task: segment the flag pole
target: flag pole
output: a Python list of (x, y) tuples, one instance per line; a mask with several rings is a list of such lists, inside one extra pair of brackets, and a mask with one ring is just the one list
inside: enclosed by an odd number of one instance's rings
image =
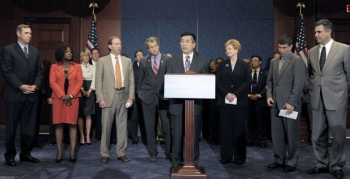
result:
[(298, 3), (297, 3), (296, 7), (298, 8), (299, 6), (299, 14), (303, 20), (304, 16), (303, 18), (302, 8), (305, 8), (305, 4), (304, 4), (300, 2)]
[(92, 2), (91, 4), (90, 2), (89, 8), (91, 8), (92, 6), (93, 10), (92, 14), (94, 17), (94, 18), (95, 23), (97, 19), (96, 18), (96, 14), (95, 16), (94, 9), (97, 8), (98, 8), (98, 4), (94, 2)]

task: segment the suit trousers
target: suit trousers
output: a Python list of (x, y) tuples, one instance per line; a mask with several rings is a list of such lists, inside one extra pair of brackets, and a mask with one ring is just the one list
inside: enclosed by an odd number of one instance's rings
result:
[[(132, 116), (129, 117), (128, 124), (128, 136), (131, 137), (132, 141), (137, 142), (139, 141), (138, 136), (138, 128), (140, 125), (140, 131), (142, 139), (145, 140), (146, 138), (146, 133), (145, 128), (144, 117), (142, 113), (142, 109), (140, 100), (139, 99), (135, 99), (134, 104), (129, 108), (130, 112), (128, 113)], [(135, 93), (135, 98), (139, 98), (138, 97)]]
[(20, 122), (20, 137), (21, 151), (20, 156), (25, 156), (29, 155), (33, 148), (36, 129), (36, 126), (38, 102), (32, 102), (28, 101), (22, 102), (12, 102), (4, 101), (5, 111), (6, 130), (5, 135), (5, 147), (6, 151), (4, 155), (6, 160), (15, 158), (17, 152), (15, 147), (16, 129), (19, 122)]
[(220, 113), (221, 131), (220, 153), (221, 159), (230, 160), (234, 157), (234, 160), (246, 162), (246, 126), (246, 114), (247, 108), (245, 107), (239, 108), (235, 108), (231, 107), (220, 107), (219, 109)]
[(95, 119), (91, 122), (93, 122), (93, 126), (95, 129), (96, 133), (96, 137), (97, 139), (101, 139), (102, 127), (101, 116), (102, 118), (102, 109), (99, 105), (99, 103), (96, 103), (95, 106), (95, 114), (91, 116)]
[(147, 149), (150, 155), (156, 155), (158, 154), (157, 149), (157, 140), (156, 142), (157, 129), (156, 125), (158, 120), (158, 116), (157, 113), (159, 114), (161, 121), (161, 125), (163, 133), (164, 141), (165, 139), (166, 154), (170, 154), (171, 152), (171, 131), (170, 122), (168, 116), (167, 117), (168, 101), (166, 100), (162, 100), (156, 95), (155, 94), (152, 101), (149, 105), (141, 101), (142, 109), (144, 116), (146, 133), (147, 137)]
[(271, 110), (271, 125), (272, 139), (274, 152), (275, 162), (282, 164), (288, 165), (294, 167), (296, 167), (299, 155), (299, 127), (300, 111), (296, 120), (282, 117), (278, 116), (279, 111), (275, 106)]
[[(173, 152), (173, 159), (172, 161), (173, 165), (182, 165), (183, 163), (184, 136), (185, 128), (185, 122), (184, 115), (173, 115), (172, 113), (171, 117), (171, 121), (173, 125)], [(194, 147), (193, 162), (194, 166), (198, 166), (199, 160), (199, 136), (200, 129), (201, 115), (195, 115), (194, 118), (194, 127), (195, 125), (194, 132)], [(184, 114), (184, 110), (183, 108), (183, 112)]]
[(316, 156), (317, 163), (315, 167), (328, 167), (329, 165), (328, 137), (328, 129), (329, 127), (333, 137), (332, 145), (333, 149), (333, 157), (331, 163), (331, 169), (336, 170), (342, 169), (345, 163), (346, 157), (345, 145), (346, 135), (346, 118), (347, 112), (346, 108), (341, 109), (337, 110), (328, 110), (325, 108), (324, 101), (321, 94), (319, 102), (317, 109), (312, 110), (312, 135), (313, 149)]
[(113, 121), (115, 121), (116, 125), (116, 137), (117, 135), (116, 152), (118, 157), (125, 156), (125, 151), (127, 147), (127, 109), (125, 106), (126, 101), (125, 96), (125, 90), (120, 90), (122, 91), (115, 90), (115, 92), (113, 100), (111, 107), (107, 107), (102, 109), (102, 123), (101, 146), (100, 148), (101, 152), (101, 156), (104, 157), (110, 157), (109, 148), (110, 150), (110, 137)]
[(258, 105), (258, 101), (256, 101), (252, 100), (250, 106), (248, 107), (247, 114), (247, 141), (250, 142), (261, 144), (262, 143), (266, 143), (267, 139), (267, 121), (265, 118), (265, 112), (268, 108), (261, 107)]

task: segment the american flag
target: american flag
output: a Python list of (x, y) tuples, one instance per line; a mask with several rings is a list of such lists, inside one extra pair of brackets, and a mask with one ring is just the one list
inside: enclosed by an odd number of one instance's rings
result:
[(305, 31), (303, 19), (304, 18), (300, 17), (300, 23), (297, 35), (296, 46), (295, 51), (294, 53), (301, 57), (304, 61), (307, 68), (308, 65), (307, 64), (308, 51), (307, 53), (307, 45)]
[(86, 46), (86, 50), (90, 51), (92, 48), (96, 48), (98, 47), (98, 43), (96, 27), (96, 18), (95, 14), (93, 14), (92, 19), (90, 31), (89, 33), (87, 42)]

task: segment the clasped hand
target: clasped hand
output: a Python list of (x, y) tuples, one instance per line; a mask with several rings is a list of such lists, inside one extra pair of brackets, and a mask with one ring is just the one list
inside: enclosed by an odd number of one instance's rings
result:
[(232, 102), (236, 97), (234, 94), (230, 93), (229, 93), (224, 97), (230, 102)]
[(24, 84), (20, 86), (20, 88), (23, 92), (25, 94), (33, 94), (36, 90), (37, 89), (36, 85), (30, 85)]

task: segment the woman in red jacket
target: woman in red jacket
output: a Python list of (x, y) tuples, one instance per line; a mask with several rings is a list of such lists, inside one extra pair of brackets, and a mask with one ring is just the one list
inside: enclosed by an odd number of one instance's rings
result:
[(80, 90), (82, 86), (83, 81), (82, 72), (80, 65), (76, 63), (72, 62), (73, 58), (73, 49), (68, 45), (61, 45), (56, 48), (55, 53), (55, 57), (58, 63), (52, 65), (50, 73), (50, 86), (52, 89), (52, 98), (53, 118), (53, 122), (56, 126), (56, 134), (57, 150), (56, 162), (58, 163), (62, 161), (62, 148), (63, 128), (63, 124), (69, 124), (70, 147), (71, 145), (70, 156), (70, 161), (75, 163), (76, 159), (75, 150), (77, 134), (77, 130), (76, 126), (77, 122), (79, 105), (79, 97), (81, 97)]

